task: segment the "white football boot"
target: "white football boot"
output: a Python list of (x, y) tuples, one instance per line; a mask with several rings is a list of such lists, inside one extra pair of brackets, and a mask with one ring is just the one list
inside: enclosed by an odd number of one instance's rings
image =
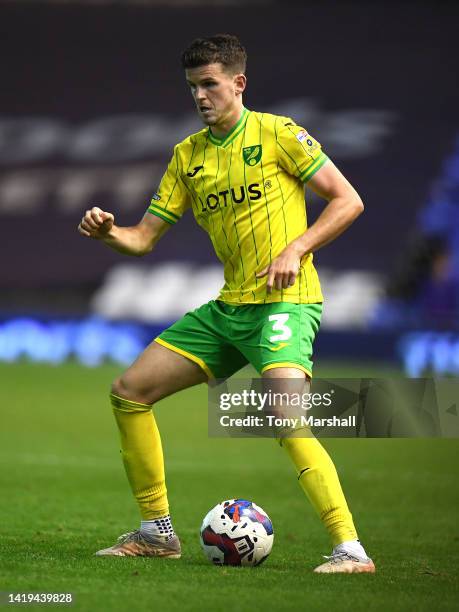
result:
[(375, 573), (375, 566), (372, 560), (367, 556), (359, 541), (354, 541), (341, 544), (334, 548), (331, 556), (323, 556), (328, 560), (314, 569), (314, 573)]
[(334, 551), (328, 558), (325, 554), (323, 559), (327, 559), (327, 561), (316, 567), (314, 571), (317, 574), (374, 574), (376, 570), (375, 565), (372, 560), (368, 557), (364, 559), (360, 558), (343, 551), (337, 552)]

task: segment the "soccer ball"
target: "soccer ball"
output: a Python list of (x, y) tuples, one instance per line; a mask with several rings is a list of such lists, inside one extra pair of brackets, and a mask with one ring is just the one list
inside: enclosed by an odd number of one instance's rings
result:
[(249, 566), (256, 566), (262, 563), (270, 554), (274, 540), (273, 527), (270, 519), (263, 509), (251, 502), (243, 499), (232, 499), (217, 504), (205, 517), (202, 524), (200, 534), (202, 547), (207, 558), (216, 565)]

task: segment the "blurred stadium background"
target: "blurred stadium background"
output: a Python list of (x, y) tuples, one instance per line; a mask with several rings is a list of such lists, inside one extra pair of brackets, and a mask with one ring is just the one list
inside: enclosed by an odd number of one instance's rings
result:
[[(300, 491), (290, 465), (273, 441), (208, 437), (205, 384), (162, 400), (156, 413), (163, 439), (173, 520), (184, 545), (184, 557), (176, 564), (146, 559), (100, 560), (92, 554), (138, 523), (137, 511), (119, 460), (118, 437), (106, 396), (109, 383), (161, 329), (192, 307), (216, 295), (222, 274), (208, 239), (187, 213), (150, 255), (142, 260), (126, 258), (78, 235), (76, 228), (85, 209), (96, 204), (115, 213), (118, 224), (132, 224), (142, 217), (177, 141), (200, 127), (179, 63), (181, 50), (196, 36), (224, 31), (238, 34), (249, 52), (246, 107), (289, 115), (309, 130), (359, 190), (367, 208), (351, 230), (315, 255), (326, 298), (323, 325), (315, 347), (316, 375), (327, 377), (455, 375), (459, 372), (459, 152), (457, 65), (457, 10), (455, 2), (369, 2), (142, 0), (0, 0), (0, 56), (2, 60), (0, 103), (0, 329), (0, 485), (5, 503), (0, 505), (0, 604), (5, 591), (76, 592), (75, 609), (88, 610), (246, 610), (339, 609), (381, 611), (456, 610), (459, 560), (457, 439), (393, 439), (323, 440), (336, 463), (363, 540), (377, 564), (378, 573), (367, 580), (323, 580), (309, 571), (329, 549), (326, 535)], [(203, 516), (218, 501), (233, 495), (253, 499), (270, 513), (277, 531), (274, 552), (260, 573), (208, 566), (200, 550), (197, 531)], [(310, 223), (324, 206), (307, 192)]]
[[(87, 1), (3, 2), (0, 8), (0, 53), (4, 57), (0, 117), (0, 223), (2, 228), (0, 290), (0, 361), (26, 360), (56, 363), (72, 358), (90, 366), (109, 361), (128, 364), (151, 337), (189, 309), (215, 296), (223, 274), (209, 242), (188, 213), (151, 255), (141, 260), (128, 259), (78, 235), (75, 229), (85, 209), (95, 204), (114, 212), (119, 225), (135, 224), (146, 208), (177, 141), (200, 127), (179, 63), (180, 51), (196, 36), (223, 31), (238, 33), (248, 52), (248, 88), (244, 104), (249, 108), (289, 115), (319, 139), (323, 147), (360, 191), (367, 210), (347, 234), (315, 255), (327, 299), (322, 330), (316, 346), (316, 360), (387, 362), (411, 375), (459, 373), (459, 143), (456, 56), (450, 46), (456, 35), (457, 11), (453, 3), (406, 2), (395, 5), (376, 2), (221, 2)], [(324, 205), (307, 192), (309, 221), (313, 222)]]

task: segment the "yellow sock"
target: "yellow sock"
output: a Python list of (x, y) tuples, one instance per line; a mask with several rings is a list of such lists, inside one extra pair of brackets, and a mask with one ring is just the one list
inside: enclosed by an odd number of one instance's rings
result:
[(313, 437), (307, 438), (282, 438), (281, 443), (289, 455), (297, 470), (300, 484), (328, 532), (331, 538), (333, 547), (345, 541), (354, 540), (358, 538), (351, 514), (341, 487), (335, 467), (329, 455), (317, 439)]
[(110, 398), (121, 439), (121, 451), (126, 472), (131, 488), (139, 506), (141, 515), (143, 520), (152, 520), (160, 517), (169, 514), (162, 447), (160, 435), (152, 411), (152, 406), (127, 400), (111, 394)]

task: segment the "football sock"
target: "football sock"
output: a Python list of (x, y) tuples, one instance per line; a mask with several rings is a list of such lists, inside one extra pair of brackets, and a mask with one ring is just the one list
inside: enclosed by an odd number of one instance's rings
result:
[(340, 544), (334, 548), (333, 553), (345, 552), (360, 559), (367, 559), (368, 557), (363, 546), (362, 545), (359, 540), (354, 540), (350, 541), (347, 541)]
[(333, 546), (357, 539), (357, 535), (351, 514), (341, 487), (335, 467), (329, 455), (317, 439), (309, 431), (310, 438), (289, 437), (281, 439), (280, 443), (289, 455), (297, 470), (299, 483), (327, 530), (331, 538)]
[(127, 476), (133, 493), (139, 505), (142, 520), (152, 520), (163, 517), (169, 514), (162, 447), (160, 435), (152, 411), (152, 406), (124, 399), (112, 394), (110, 398), (115, 418), (120, 432), (121, 444), (121, 452)]
[(152, 520), (142, 520), (141, 522), (140, 531), (142, 535), (146, 537), (163, 538), (167, 541), (172, 538), (175, 534), (169, 514), (164, 517)]

